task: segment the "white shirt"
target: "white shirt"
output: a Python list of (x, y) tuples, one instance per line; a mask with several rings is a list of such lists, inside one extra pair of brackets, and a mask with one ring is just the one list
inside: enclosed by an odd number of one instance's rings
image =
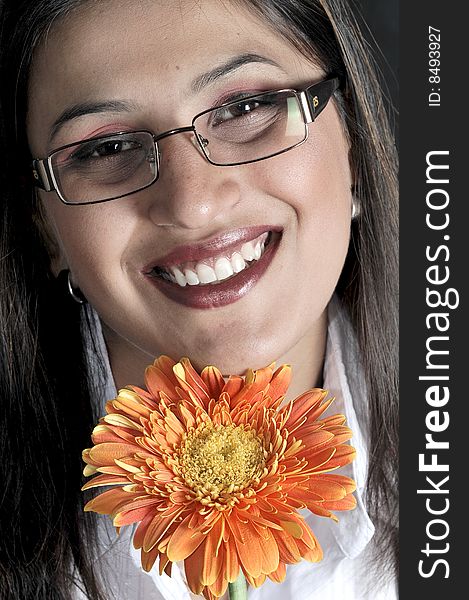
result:
[[(287, 578), (279, 585), (268, 580), (259, 589), (248, 588), (248, 600), (395, 600), (397, 596), (396, 583), (385, 573), (376, 573), (368, 562), (372, 548), (371, 540), (375, 530), (363, 503), (368, 457), (365, 435), (367, 428), (365, 384), (357, 359), (357, 349), (353, 330), (337, 299), (333, 297), (328, 310), (329, 321), (323, 385), (336, 399), (326, 414), (344, 414), (353, 433), (352, 444), (357, 449), (357, 456), (353, 463), (336, 471), (353, 478), (357, 484), (357, 507), (351, 511), (338, 512), (339, 523), (313, 515), (307, 510), (302, 511), (306, 520), (317, 537), (324, 552), (324, 559), (318, 563), (301, 562), (287, 567)], [(102, 552), (100, 559), (110, 600), (189, 600), (203, 597), (191, 595), (185, 582), (183, 569), (174, 563), (171, 576), (159, 575), (157, 564), (148, 575), (140, 568), (140, 552), (133, 548), (131, 541), (134, 528), (125, 526), (118, 537), (109, 518), (99, 516), (99, 535)], [(107, 371), (107, 381), (102, 400), (102, 415), (105, 401), (115, 397), (116, 392), (99, 321), (96, 317), (97, 333)], [(76, 597), (80, 600), (85, 598), (80, 592)]]

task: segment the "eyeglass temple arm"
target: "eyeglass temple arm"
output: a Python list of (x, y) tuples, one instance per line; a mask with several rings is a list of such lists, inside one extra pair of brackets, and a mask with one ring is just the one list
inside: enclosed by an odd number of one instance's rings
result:
[(49, 192), (55, 189), (55, 187), (50, 176), (48, 166), (45, 160), (39, 160), (35, 159), (37, 160), (33, 160), (32, 167), (33, 184), (37, 187)]
[(334, 93), (340, 86), (340, 79), (337, 77), (331, 77), (306, 89), (306, 94), (313, 122), (317, 116), (321, 113)]

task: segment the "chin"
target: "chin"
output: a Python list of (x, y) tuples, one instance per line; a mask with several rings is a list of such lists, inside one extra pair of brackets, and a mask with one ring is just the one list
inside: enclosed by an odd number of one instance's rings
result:
[(246, 339), (245, 343), (239, 340), (223, 343), (210, 344), (209, 340), (202, 340), (197, 344), (185, 348), (183, 354), (179, 353), (172, 356), (176, 360), (184, 356), (188, 357), (196, 370), (200, 372), (205, 366), (210, 365), (216, 366), (224, 376), (235, 375), (244, 375), (247, 369), (259, 369), (267, 366), (278, 359), (286, 350), (278, 347), (278, 337), (275, 345), (250, 337)]

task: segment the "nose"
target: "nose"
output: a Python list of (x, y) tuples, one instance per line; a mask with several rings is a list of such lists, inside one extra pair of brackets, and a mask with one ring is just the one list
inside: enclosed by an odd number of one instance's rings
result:
[(240, 189), (235, 177), (234, 167), (224, 167), (214, 166), (206, 160), (196, 142), (193, 132), (184, 131), (158, 141), (160, 156), (160, 168), (158, 181), (150, 188), (153, 195), (150, 211), (151, 221), (160, 226), (175, 226), (189, 230), (203, 229), (215, 221), (227, 221), (231, 210), (239, 201)]

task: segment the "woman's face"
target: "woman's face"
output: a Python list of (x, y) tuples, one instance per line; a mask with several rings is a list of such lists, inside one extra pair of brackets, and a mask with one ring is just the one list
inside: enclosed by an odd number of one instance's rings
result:
[[(218, 364), (224, 372), (242, 372), (248, 367), (259, 367), (323, 340), (326, 307), (336, 285), (347, 251), (350, 227), (351, 189), (347, 140), (333, 101), (309, 127), (309, 138), (303, 145), (270, 159), (242, 166), (219, 167), (209, 164), (195, 147), (190, 134), (183, 133), (161, 140), (160, 179), (149, 188), (114, 201), (89, 206), (67, 206), (53, 193), (40, 192), (49, 226), (61, 251), (53, 269), (69, 268), (74, 282), (101, 316), (111, 356), (118, 363), (147, 364), (159, 353), (191, 357), (197, 365)], [(28, 131), (33, 157), (44, 157), (56, 148), (91, 136), (125, 130), (150, 130), (156, 134), (190, 124), (194, 115), (241, 93), (305, 86), (322, 80), (324, 73), (248, 12), (217, 0), (166, 2), (153, 0), (135, 3), (116, 1), (85, 4), (54, 27), (36, 54), (31, 75)], [(229, 260), (233, 270), (252, 265), (220, 281), (183, 286), (156, 278), (152, 267), (177, 268), (213, 275), (203, 267), (215, 267), (220, 258)], [(246, 254), (269, 235), (270, 241), (260, 259), (249, 263)], [(257, 57), (235, 68), (232, 59), (249, 54)], [(59, 116), (78, 106), (59, 127), (53, 127)], [(230, 269), (222, 259), (221, 278)]]

